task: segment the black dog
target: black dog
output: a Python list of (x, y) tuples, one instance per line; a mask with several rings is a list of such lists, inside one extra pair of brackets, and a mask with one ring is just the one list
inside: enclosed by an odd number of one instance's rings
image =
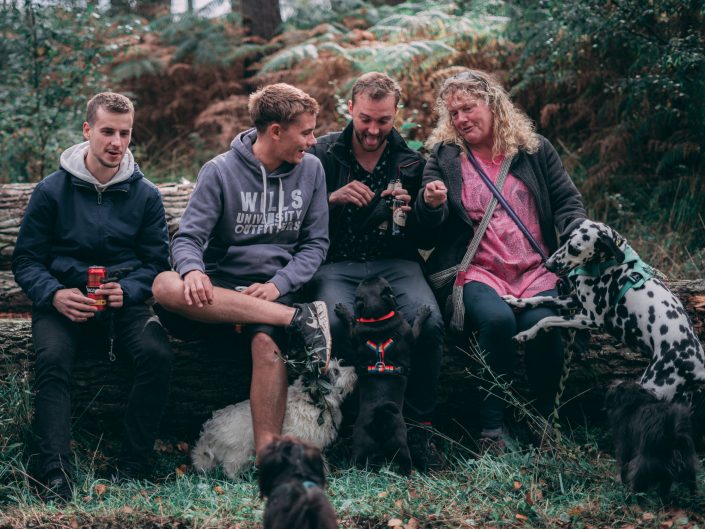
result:
[(430, 308), (424, 306), (418, 310), (412, 328), (400, 312), (391, 287), (387, 281), (378, 277), (362, 280), (357, 289), (354, 304), (354, 316), (344, 304), (336, 304), (335, 311), (348, 327), (351, 339), (356, 348), (355, 366), (358, 371), (358, 385), (360, 398), (359, 413), (353, 429), (353, 462), (358, 466), (379, 457), (396, 461), (402, 473), (408, 475), (411, 471), (411, 459), (407, 443), (407, 430), (402, 414), (404, 398), (412, 351), (420, 334), (422, 325), (430, 313)]
[(320, 451), (315, 447), (291, 437), (278, 437), (264, 449), (259, 467), (259, 480), (260, 494), (268, 499), (263, 518), (263, 529), (337, 529), (336, 514), (323, 492), (325, 484), (324, 465)]
[(611, 386), (606, 395), (605, 404), (614, 438), (616, 456), (622, 482), (638, 493), (656, 486), (662, 498), (667, 498), (673, 483), (686, 483), (693, 492), (699, 464), (694, 445), (689, 407), (681, 404), (659, 400), (653, 393), (634, 382), (618, 382)]

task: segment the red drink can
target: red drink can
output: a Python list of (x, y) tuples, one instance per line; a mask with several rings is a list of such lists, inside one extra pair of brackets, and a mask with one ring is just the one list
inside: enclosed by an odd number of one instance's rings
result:
[(95, 294), (96, 290), (100, 288), (107, 274), (107, 269), (103, 266), (89, 266), (87, 273), (87, 283), (86, 287), (87, 297), (96, 300), (95, 306), (99, 312), (107, 308), (107, 296)]

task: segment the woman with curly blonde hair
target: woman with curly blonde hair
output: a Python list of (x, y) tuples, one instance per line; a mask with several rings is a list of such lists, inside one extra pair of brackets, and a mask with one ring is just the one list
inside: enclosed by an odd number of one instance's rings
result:
[[(446, 79), (440, 89), (436, 104), (439, 120), (427, 143), (432, 152), (424, 170), (423, 185), (415, 205), (415, 213), (421, 223), (435, 234), (434, 249), (426, 264), (429, 278), (452, 329), (464, 335), (477, 330), (479, 348), (494, 375), (481, 382), (484, 398), (480, 409), (481, 431), (479, 443), (480, 452), (503, 452), (504, 399), (494, 377), (505, 379), (512, 373), (515, 351), (513, 336), (554, 312), (550, 309), (540, 308), (514, 313), (501, 296), (556, 295), (557, 277), (543, 267), (543, 257), (558, 248), (557, 232), (568, 233), (575, 222), (586, 217), (579, 192), (567, 174), (553, 146), (535, 131), (531, 120), (511, 102), (507, 93), (491, 75), (477, 70), (468, 70)], [(528, 377), (535, 394), (534, 406), (544, 417), (551, 413), (562, 367), (563, 351), (559, 330), (554, 329), (527, 343), (525, 362)], [(506, 203), (497, 202), (487, 180), (495, 184)]]

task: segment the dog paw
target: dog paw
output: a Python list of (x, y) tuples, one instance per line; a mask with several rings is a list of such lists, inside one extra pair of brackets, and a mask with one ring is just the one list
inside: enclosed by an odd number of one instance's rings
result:
[(534, 338), (536, 334), (534, 333), (529, 333), (528, 331), (524, 331), (524, 332), (519, 333), (513, 337), (513, 340), (518, 343), (524, 343)]
[(524, 300), (511, 295), (505, 295), (500, 297), (509, 305), (513, 307), (519, 308), (523, 308), (527, 305), (526, 304)]
[(337, 303), (334, 308), (334, 312), (340, 317), (344, 319), (348, 318), (350, 315), (350, 311), (348, 307), (343, 303)]
[(424, 306), (419, 307), (416, 314), (416, 318), (420, 321), (422, 322), (424, 321), (430, 316), (431, 312), (431, 308), (426, 305), (422, 305)]

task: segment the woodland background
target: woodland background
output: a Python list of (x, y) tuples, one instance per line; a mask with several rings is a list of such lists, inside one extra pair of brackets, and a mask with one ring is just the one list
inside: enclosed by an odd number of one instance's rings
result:
[[(132, 149), (144, 173), (154, 182), (193, 181), (205, 160), (226, 149), (235, 134), (248, 126), (247, 96), (259, 86), (284, 80), (312, 94), (321, 106), (316, 135), (342, 128), (347, 121), (346, 104), (353, 80), (365, 71), (382, 70), (399, 80), (404, 92), (397, 125), (412, 147), (420, 149), (436, 121), (432, 108), (439, 83), (463, 67), (492, 70), (560, 152), (566, 167), (583, 194), (590, 216), (620, 230), (645, 259), (676, 279), (702, 279), (705, 252), (705, 4), (700, 0), (496, 0), (418, 2), (391, 0), (216, 0), (199, 6), (188, 0), (177, 15), (168, 1), (103, 0), (99, 2), (2, 0), (0, 4), (0, 183), (35, 182), (56, 169), (61, 151), (81, 139), (86, 101), (97, 91), (116, 90), (131, 96), (137, 106)], [(373, 473), (351, 469), (345, 444), (333, 448), (328, 493), (344, 527), (516, 527), (697, 529), (705, 524), (702, 474), (696, 497), (683, 493), (666, 506), (653, 496), (629, 494), (614, 478), (609, 439), (585, 419), (584, 424), (565, 424), (561, 441), (538, 450), (525, 438), (521, 449), (501, 458), (475, 458), (459, 437), (438, 433), (437, 442), (449, 456), (447, 472), (403, 478), (388, 469)], [(134, 483), (118, 487), (104, 479), (114, 439), (101, 437), (77, 414), (74, 424), (78, 477), (75, 500), (65, 508), (40, 503), (33, 492), (27, 450), (31, 412), (29, 373), (19, 372), (0, 381), (0, 528), (39, 527), (250, 528), (258, 525), (263, 508), (253, 472), (236, 482), (218, 473), (205, 477), (188, 472), (188, 439), (160, 440), (154, 483)], [(521, 401), (509, 402), (525, 424), (536, 420)]]

